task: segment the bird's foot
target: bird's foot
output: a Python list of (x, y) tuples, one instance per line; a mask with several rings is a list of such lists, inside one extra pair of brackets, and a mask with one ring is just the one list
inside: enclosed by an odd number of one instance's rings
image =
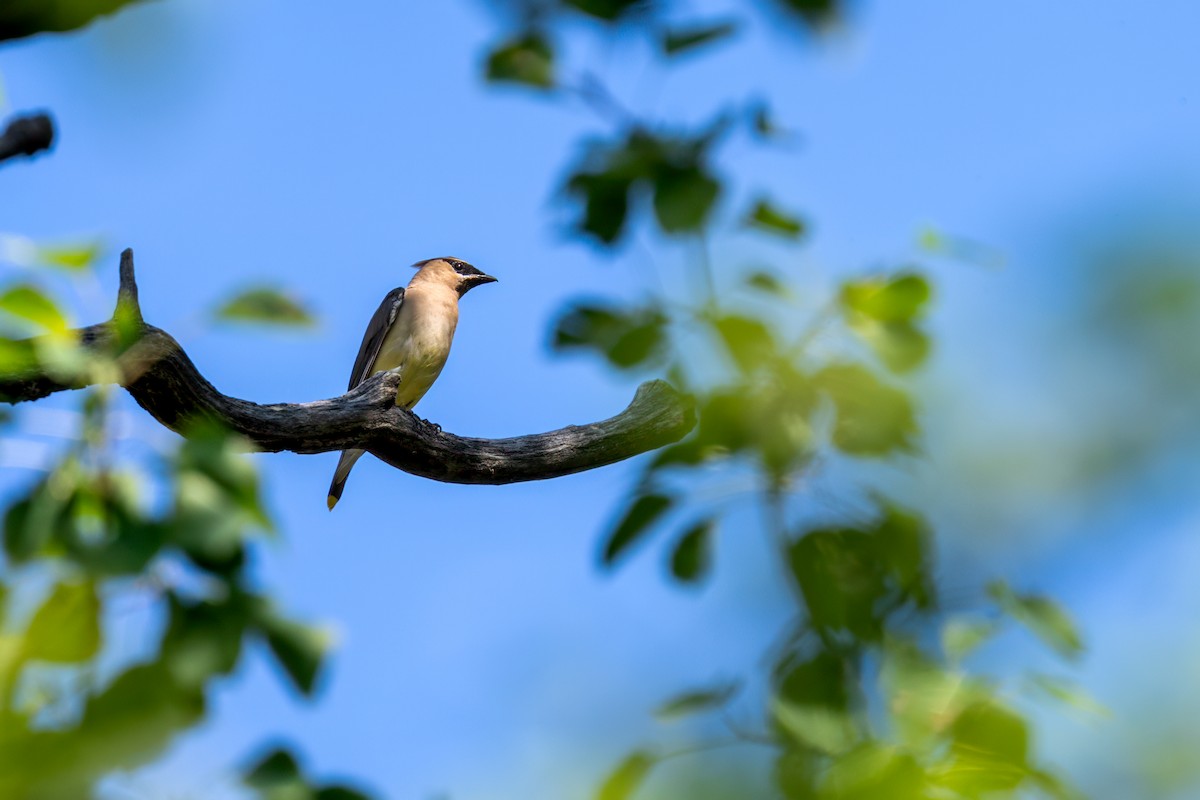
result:
[(443, 432), (441, 425), (418, 416), (414, 414), (419, 423), (427, 428), (430, 428), (439, 433)]

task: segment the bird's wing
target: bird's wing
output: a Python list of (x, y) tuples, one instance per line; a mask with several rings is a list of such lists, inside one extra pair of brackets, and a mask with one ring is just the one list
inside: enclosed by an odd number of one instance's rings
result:
[(397, 288), (388, 293), (372, 317), (365, 333), (351, 374), (347, 391), (352, 390), (373, 374), (374, 366), (388, 331), (395, 321), (402, 305), (405, 292), (405, 288)]

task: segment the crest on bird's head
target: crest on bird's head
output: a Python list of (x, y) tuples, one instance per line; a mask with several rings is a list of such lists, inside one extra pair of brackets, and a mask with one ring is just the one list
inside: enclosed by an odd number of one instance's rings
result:
[(413, 264), (413, 268), (420, 269), (433, 262), (441, 261), (446, 263), (460, 275), (467, 276), (485, 274), (472, 265), (460, 259), (451, 257), (438, 257), (419, 261)]

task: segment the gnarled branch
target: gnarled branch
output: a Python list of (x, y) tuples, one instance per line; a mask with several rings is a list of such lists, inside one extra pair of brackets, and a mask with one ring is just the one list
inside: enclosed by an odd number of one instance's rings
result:
[[(205, 378), (170, 334), (141, 320), (131, 249), (122, 253), (117, 308), (113, 320), (76, 331), (82, 346), (109, 357), (116, 352), (121, 384), (160, 424), (185, 434), (191, 420), (204, 417), (216, 419), (266, 452), (318, 453), (361, 447), (396, 468), (425, 478), (462, 484), (501, 484), (553, 478), (610, 464), (679, 440), (695, 425), (691, 402), (662, 380), (642, 384), (630, 405), (615, 417), (599, 422), (508, 439), (479, 439), (451, 435), (394, 404), (400, 374), (380, 373), (341, 397), (311, 402), (262, 405), (223, 395)], [(85, 385), (88, 380), (65, 381), (36, 366), (15, 374), (0, 375), (0, 402), (14, 403), (39, 399), (52, 393)]]

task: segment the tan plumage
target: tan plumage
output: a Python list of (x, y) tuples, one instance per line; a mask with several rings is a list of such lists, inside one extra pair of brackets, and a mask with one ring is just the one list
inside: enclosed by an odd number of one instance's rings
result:
[[(497, 280), (466, 263), (454, 258), (437, 258), (417, 263), (418, 271), (405, 289), (395, 289), (386, 296), (367, 328), (350, 378), (349, 389), (354, 388), (375, 373), (392, 370), (400, 371), (401, 381), (396, 397), (397, 406), (412, 409), (437, 379), (449, 355), (458, 319), (458, 301), (472, 287)], [(331, 511), (340, 498), (351, 469), (365, 451), (356, 449), (342, 452), (329, 489), (327, 503)]]

